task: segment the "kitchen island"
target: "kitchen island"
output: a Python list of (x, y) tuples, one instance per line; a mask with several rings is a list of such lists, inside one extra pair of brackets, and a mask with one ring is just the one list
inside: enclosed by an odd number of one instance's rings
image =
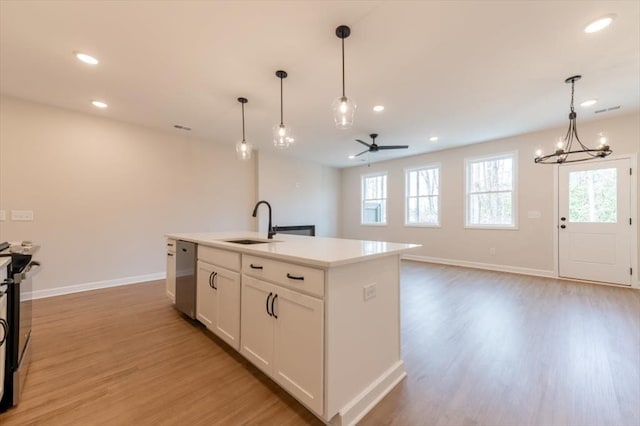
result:
[(350, 425), (358, 421), (406, 375), (400, 349), (400, 255), (419, 245), (278, 234), (271, 241), (258, 232), (167, 234), (167, 295), (175, 301), (176, 281), (176, 248), (179, 241), (195, 242), (197, 253), (195, 318), (244, 356), (326, 423)]

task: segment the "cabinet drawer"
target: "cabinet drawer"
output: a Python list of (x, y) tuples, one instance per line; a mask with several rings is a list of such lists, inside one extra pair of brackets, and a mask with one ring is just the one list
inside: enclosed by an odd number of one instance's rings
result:
[(171, 239), (167, 239), (167, 243), (166, 244), (168, 253), (175, 253), (176, 251), (176, 240)]
[(200, 260), (235, 271), (240, 271), (241, 256), (239, 253), (223, 250), (222, 250), (198, 244), (198, 260)]
[(258, 257), (250, 255), (243, 255), (242, 268), (243, 274), (266, 280), (280, 284), (292, 289), (308, 293), (320, 297), (324, 297), (324, 271), (322, 270), (275, 260)]

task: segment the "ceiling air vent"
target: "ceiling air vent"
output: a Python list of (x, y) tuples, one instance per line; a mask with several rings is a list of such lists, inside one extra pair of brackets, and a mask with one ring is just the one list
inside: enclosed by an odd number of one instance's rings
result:
[(619, 105), (617, 106), (615, 106), (598, 110), (594, 111), (595, 114), (597, 114), (605, 112), (617, 110), (621, 108), (621, 106)]

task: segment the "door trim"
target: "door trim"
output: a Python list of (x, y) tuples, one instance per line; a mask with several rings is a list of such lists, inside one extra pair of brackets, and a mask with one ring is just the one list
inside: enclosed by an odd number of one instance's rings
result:
[(553, 222), (554, 226), (554, 234), (553, 238), (554, 246), (554, 273), (556, 278), (565, 280), (594, 283), (626, 288), (640, 289), (640, 277), (638, 269), (638, 183), (638, 170), (637, 153), (629, 154), (611, 155), (601, 160), (592, 160), (591, 163), (603, 163), (614, 160), (629, 159), (632, 171), (632, 175), (630, 181), (630, 214), (632, 221), (631, 228), (631, 243), (630, 247), (631, 267), (633, 271), (630, 282), (630, 286), (625, 285), (565, 278), (559, 276), (559, 180), (559, 169), (560, 165), (555, 166), (553, 179), (554, 183), (554, 218)]

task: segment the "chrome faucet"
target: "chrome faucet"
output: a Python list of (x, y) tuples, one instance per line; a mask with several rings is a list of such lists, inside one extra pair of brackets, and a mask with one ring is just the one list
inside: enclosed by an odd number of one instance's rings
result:
[(264, 204), (268, 207), (269, 211), (268, 232), (268, 239), (272, 239), (273, 237), (276, 233), (273, 229), (272, 224), (272, 210), (270, 204), (266, 201), (262, 200), (256, 203), (253, 211), (252, 216), (255, 217), (257, 216), (258, 206), (259, 208), (260, 204)]

